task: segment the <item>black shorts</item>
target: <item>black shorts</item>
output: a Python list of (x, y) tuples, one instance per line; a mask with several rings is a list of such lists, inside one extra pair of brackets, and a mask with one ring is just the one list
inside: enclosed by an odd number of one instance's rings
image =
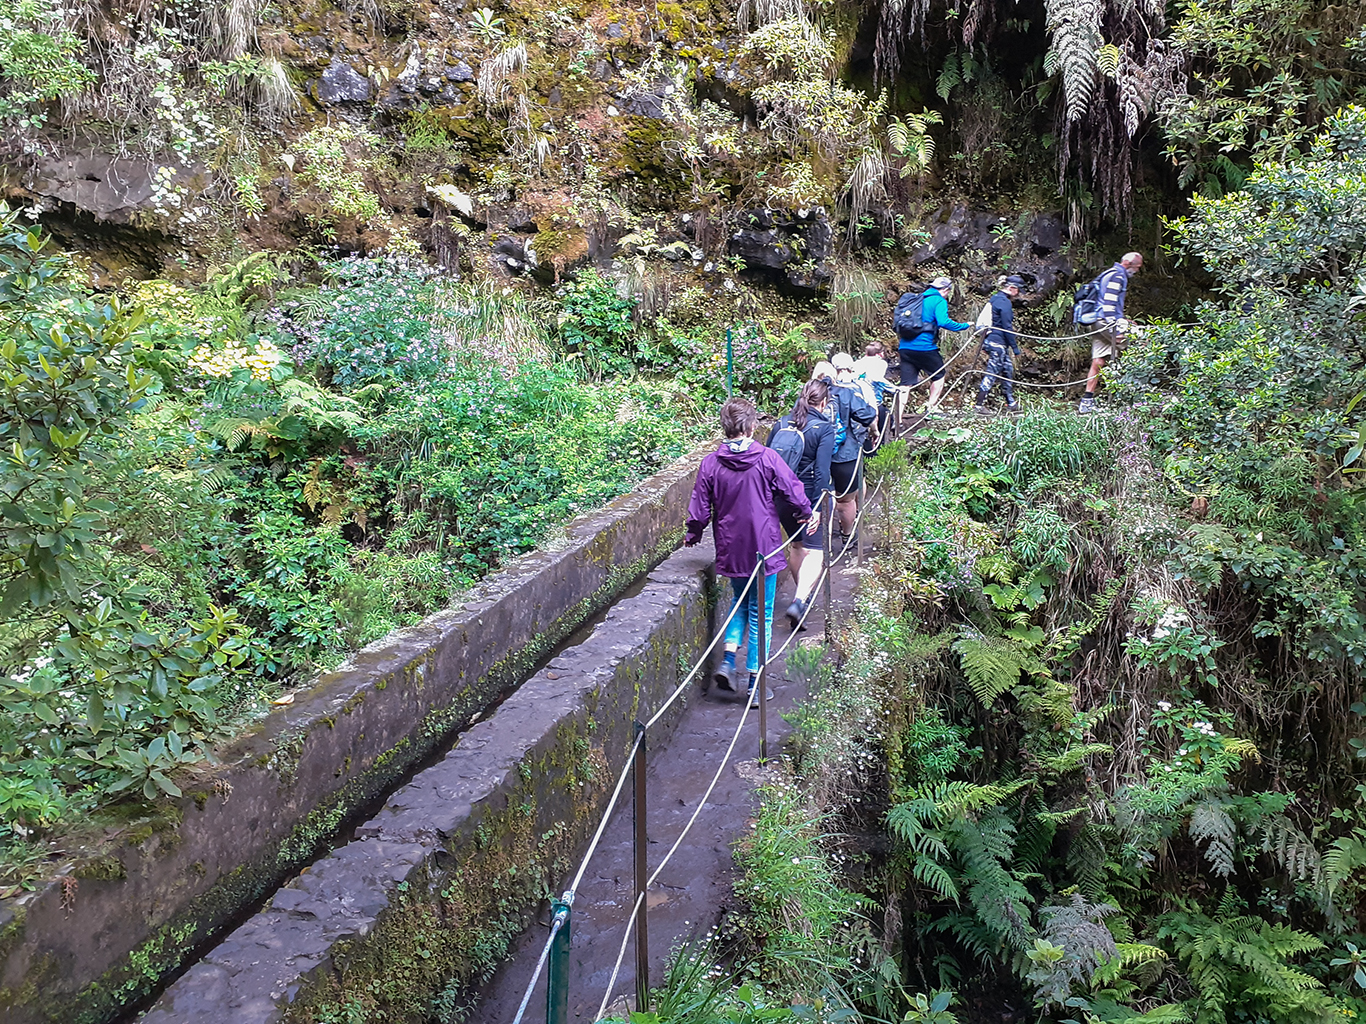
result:
[(921, 374), (933, 380), (943, 380), (944, 359), (938, 348), (931, 350), (923, 351), (900, 349), (900, 385), (905, 386), (917, 384)]
[(784, 533), (796, 543), (805, 546), (819, 546), (819, 535), (818, 531), (813, 532), (805, 523), (799, 523), (794, 514), (783, 510), (780, 514), (780, 524)]
[(861, 459), (844, 462), (831, 462), (831, 483), (838, 500), (848, 500), (856, 496), (860, 485), (862, 474)]

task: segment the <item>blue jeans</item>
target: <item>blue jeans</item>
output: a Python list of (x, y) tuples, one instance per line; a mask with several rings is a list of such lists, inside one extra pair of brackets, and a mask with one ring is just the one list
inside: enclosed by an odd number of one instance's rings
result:
[[(748, 632), (748, 647), (746, 657), (746, 668), (751, 675), (758, 670), (759, 619), (758, 608), (759, 588), (756, 582), (745, 596), (744, 604), (732, 616), (725, 634), (725, 643), (739, 645), (743, 636)], [(777, 573), (766, 575), (764, 587), (764, 602), (765, 608), (764, 623), (766, 648), (771, 658), (772, 650), (772, 623)], [(730, 578), (733, 591), (733, 608), (747, 582), (747, 578)]]

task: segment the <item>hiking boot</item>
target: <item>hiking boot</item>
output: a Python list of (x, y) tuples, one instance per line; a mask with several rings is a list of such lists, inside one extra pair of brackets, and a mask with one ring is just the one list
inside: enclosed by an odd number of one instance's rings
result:
[(990, 415), (989, 411), (984, 404), (976, 404), (974, 407), (974, 412), (976, 415), (985, 417)]
[(1017, 402), (1007, 404), (1007, 412), (1013, 414), (1017, 414), (1021, 412), (1021, 405)]
[(1092, 397), (1083, 397), (1078, 408), (1078, 414), (1089, 414), (1095, 412), (1097, 407), (1096, 400)]
[[(760, 707), (760, 702), (757, 688), (752, 685), (749, 690), (750, 703), (749, 705), (751, 709), (756, 709)], [(770, 702), (776, 698), (773, 689), (765, 684), (765, 699)]]
[(794, 599), (787, 609), (786, 614), (791, 629), (796, 630), (806, 610), (806, 601), (799, 599)]
[(732, 693), (736, 692), (735, 680), (736, 666), (732, 664), (727, 664), (723, 662), (714, 673), (713, 679), (718, 689)]

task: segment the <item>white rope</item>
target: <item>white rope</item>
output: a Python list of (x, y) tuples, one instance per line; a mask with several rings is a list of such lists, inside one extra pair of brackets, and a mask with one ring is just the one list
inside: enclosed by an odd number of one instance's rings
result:
[(543, 949), (528, 987), (522, 999), (512, 1024), (520, 1024), (530, 1001), (535, 986), (547, 961), (551, 947), (565, 920), (563, 916), (557, 912), (551, 926), (550, 934)]
[(588, 849), (583, 858), (573, 881), (562, 897), (564, 903), (571, 905), (579, 884), (595, 851), (622, 790), (625, 780), (631, 769), (635, 755), (644, 737), (643, 731), (636, 735), (622, 771), (607, 807), (595, 831)]
[[(653, 885), (678, 849), (706, 805), (733, 754), (748, 717), (752, 702), (747, 696), (743, 711), (727, 750), (711, 781), (683, 830), (646, 883), (646, 890)], [(612, 975), (595, 1019), (602, 1019), (612, 996), (620, 968), (641, 901), (645, 895), (643, 891), (637, 898), (626, 928)], [(766, 664), (760, 664), (754, 683), (755, 689), (764, 685), (763, 675)], [(759, 628), (765, 628), (762, 620)]]
[[(594, 1020), (601, 1021), (605, 1015), (607, 1006), (611, 999), (638, 912), (645, 895), (643, 890), (637, 897), (631, 911), (614, 966), (603, 1000)], [(643, 1008), (637, 1007), (639, 1011), (644, 1012)]]

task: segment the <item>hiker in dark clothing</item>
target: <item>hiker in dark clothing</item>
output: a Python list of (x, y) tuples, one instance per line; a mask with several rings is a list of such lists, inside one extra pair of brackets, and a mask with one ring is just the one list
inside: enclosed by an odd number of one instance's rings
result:
[(1013, 329), (1013, 300), (1019, 296), (1023, 280), (1019, 276), (1002, 276), (998, 281), (998, 290), (991, 296), (991, 329), (984, 337), (983, 348), (987, 356), (987, 364), (979, 388), (974, 412), (985, 415), (987, 411), (985, 403), (993, 386), (999, 384), (1009, 412), (1016, 412), (1020, 409), (1013, 392), (1013, 365), (1010, 354), (1020, 355), (1018, 339)]
[(823, 379), (830, 383), (837, 439), (843, 426), (843, 439), (832, 456), (831, 473), (831, 486), (835, 494), (839, 516), (836, 525), (846, 541), (853, 531), (853, 523), (856, 516), (856, 500), (862, 477), (861, 452), (870, 427), (877, 422), (877, 409), (867, 402), (858, 386), (852, 380), (841, 384), (838, 370), (832, 362), (822, 360), (812, 370), (812, 380)]
[(1092, 362), (1086, 385), (1086, 390), (1077, 412), (1084, 414), (1095, 410), (1095, 391), (1100, 373), (1107, 361), (1116, 355), (1120, 336), (1128, 329), (1128, 322), (1124, 318), (1124, 305), (1131, 276), (1142, 268), (1143, 256), (1136, 252), (1129, 252), (1097, 279), (1100, 288), (1099, 303), (1099, 325), (1105, 328), (1092, 337)]
[[(776, 578), (788, 564), (781, 550), (780, 515), (787, 514), (799, 525), (812, 518), (812, 508), (800, 480), (777, 453), (753, 440), (759, 412), (751, 402), (739, 397), (729, 399), (721, 408), (721, 422), (726, 439), (719, 448), (701, 461), (687, 514), (685, 546), (698, 544), (706, 526), (711, 523), (716, 552), (716, 573), (731, 580), (735, 610), (725, 635), (725, 655), (715, 678), (719, 689), (735, 690), (736, 653), (743, 637), (748, 634), (747, 666), (751, 704), (757, 707), (758, 695), (754, 684), (758, 667), (759, 628), (765, 629), (767, 649), (771, 651), (771, 624)], [(776, 552), (765, 564), (765, 577), (754, 580), (742, 605), (738, 600), (761, 557)]]
[[(818, 509), (821, 496), (831, 485), (831, 458), (835, 451), (836, 429), (833, 420), (835, 414), (828, 381), (816, 380), (805, 384), (791, 414), (779, 421), (778, 427), (790, 425), (803, 434), (804, 448), (795, 472), (813, 509)], [(784, 516), (784, 530), (795, 539), (789, 550), (789, 565), (796, 588), (795, 596), (786, 613), (794, 629), (805, 612), (807, 600), (820, 574), (821, 558), (812, 556), (811, 548), (820, 549), (819, 520), (810, 521), (804, 526), (791, 522)]]

